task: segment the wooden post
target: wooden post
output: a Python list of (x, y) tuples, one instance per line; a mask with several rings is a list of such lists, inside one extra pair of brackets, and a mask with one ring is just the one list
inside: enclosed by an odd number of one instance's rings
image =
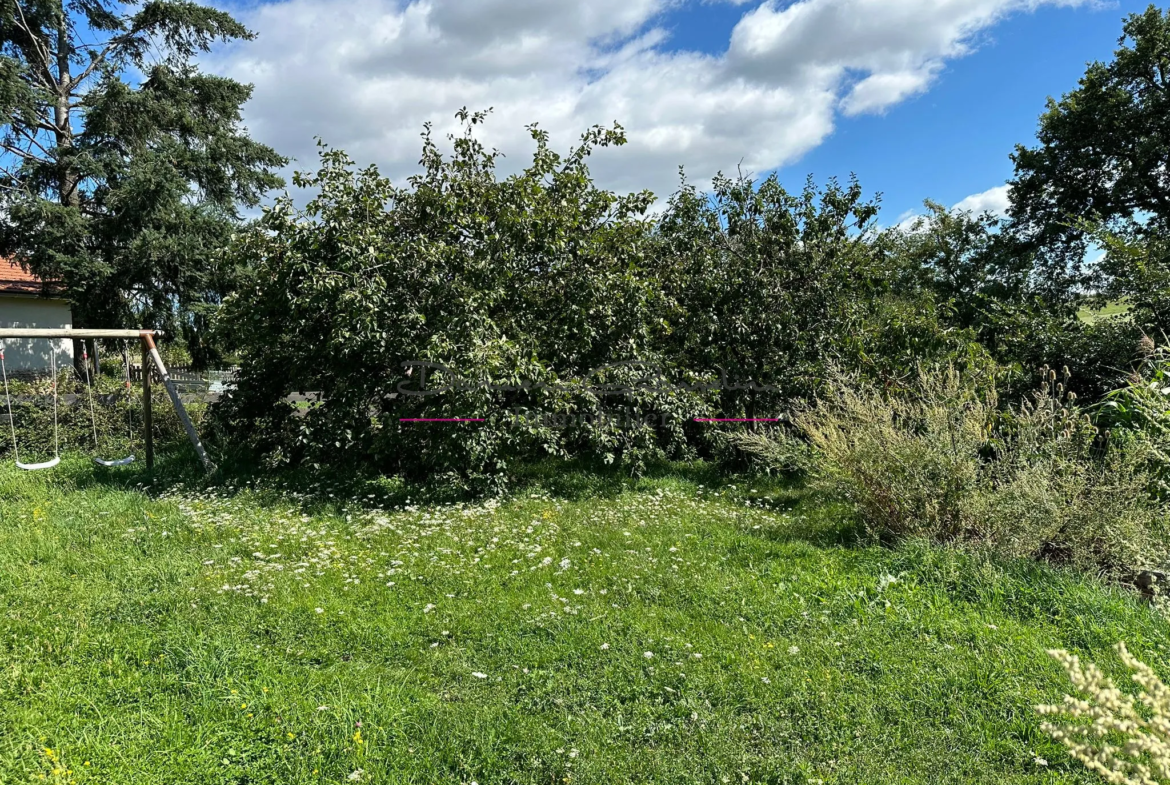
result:
[[(210, 474), (217, 469), (208, 456), (190, 419), (181, 401), (180, 397), (154, 344), (152, 336), (143, 334), (144, 346), (148, 349), (150, 357), (158, 371), (169, 396), (195, 450), (204, 466), (205, 471)], [(144, 373), (149, 371), (144, 367)]]
[(145, 459), (148, 472), (153, 470), (154, 460), (153, 428), (152, 417), (152, 398), (149, 359), (149, 349), (145, 338), (143, 338), (142, 353), (142, 368), (143, 376), (142, 380), (143, 398), (143, 424), (145, 435)]
[(150, 368), (152, 363), (157, 369), (180, 419), (206, 471), (211, 474), (216, 468), (206, 453), (154, 343), (153, 337), (164, 334), (160, 331), (149, 330), (46, 328), (0, 328), (0, 339), (15, 338), (67, 338), (76, 340), (90, 338), (114, 339), (123, 338), (138, 338), (142, 339), (144, 428), (146, 432), (146, 459), (148, 470), (153, 468), (153, 449), (152, 406)]

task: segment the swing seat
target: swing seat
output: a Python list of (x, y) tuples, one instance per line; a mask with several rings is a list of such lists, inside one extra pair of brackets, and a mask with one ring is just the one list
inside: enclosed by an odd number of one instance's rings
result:
[(93, 459), (96, 464), (107, 467), (112, 467), (129, 465), (136, 460), (134, 455), (131, 455), (125, 458), (108, 461), (97, 458)]
[(28, 464), (17, 461), (15, 464), (18, 468), (28, 471), (32, 471), (48, 469), (57, 466), (60, 462), (60, 457), (54, 457), (53, 459), (44, 462)]

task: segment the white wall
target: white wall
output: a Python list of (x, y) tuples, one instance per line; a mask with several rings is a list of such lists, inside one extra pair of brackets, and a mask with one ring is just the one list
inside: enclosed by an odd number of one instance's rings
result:
[[(67, 301), (26, 296), (0, 295), (0, 327), (39, 328), (67, 328), (72, 326), (71, 310)], [(51, 364), (51, 352), (55, 352), (58, 369), (70, 367), (73, 361), (72, 339), (2, 339), (0, 343), (4, 348), (6, 366), (9, 372), (49, 369)]]

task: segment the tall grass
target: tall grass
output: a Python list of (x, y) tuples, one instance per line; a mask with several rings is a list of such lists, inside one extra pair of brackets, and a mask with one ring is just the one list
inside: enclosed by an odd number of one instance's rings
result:
[(1046, 368), (1039, 388), (1020, 406), (1001, 408), (993, 381), (946, 370), (923, 371), (908, 392), (890, 393), (837, 373), (827, 394), (797, 415), (797, 422), (819, 454), (818, 473), (856, 506), (869, 531), (885, 539), (924, 537), (938, 541), (967, 543), (1003, 556), (1039, 558), (1106, 574), (1120, 574), (1165, 563), (1170, 550), (1170, 529), (1164, 504), (1152, 496), (1141, 443), (1107, 446), (1093, 423), (1054, 371)]

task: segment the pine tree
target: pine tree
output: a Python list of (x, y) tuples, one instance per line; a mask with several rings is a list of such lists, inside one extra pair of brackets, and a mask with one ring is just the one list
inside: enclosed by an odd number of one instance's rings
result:
[(241, 106), (250, 98), (251, 86), (200, 72), (194, 60), (215, 43), (254, 38), (253, 34), (224, 11), (181, 0), (149, 0), (145, 4), (104, 0), (0, 0), (0, 200), (0, 254), (13, 257), (46, 280), (58, 281), (73, 302), (75, 326), (153, 326), (183, 333), (196, 359), (208, 359), (206, 329), (209, 315), (233, 285), (240, 271), (223, 266), (221, 250), (241, 220), (240, 208), (255, 207), (266, 191), (283, 185), (274, 170), (287, 162), (276, 151), (249, 138), (241, 118)]

